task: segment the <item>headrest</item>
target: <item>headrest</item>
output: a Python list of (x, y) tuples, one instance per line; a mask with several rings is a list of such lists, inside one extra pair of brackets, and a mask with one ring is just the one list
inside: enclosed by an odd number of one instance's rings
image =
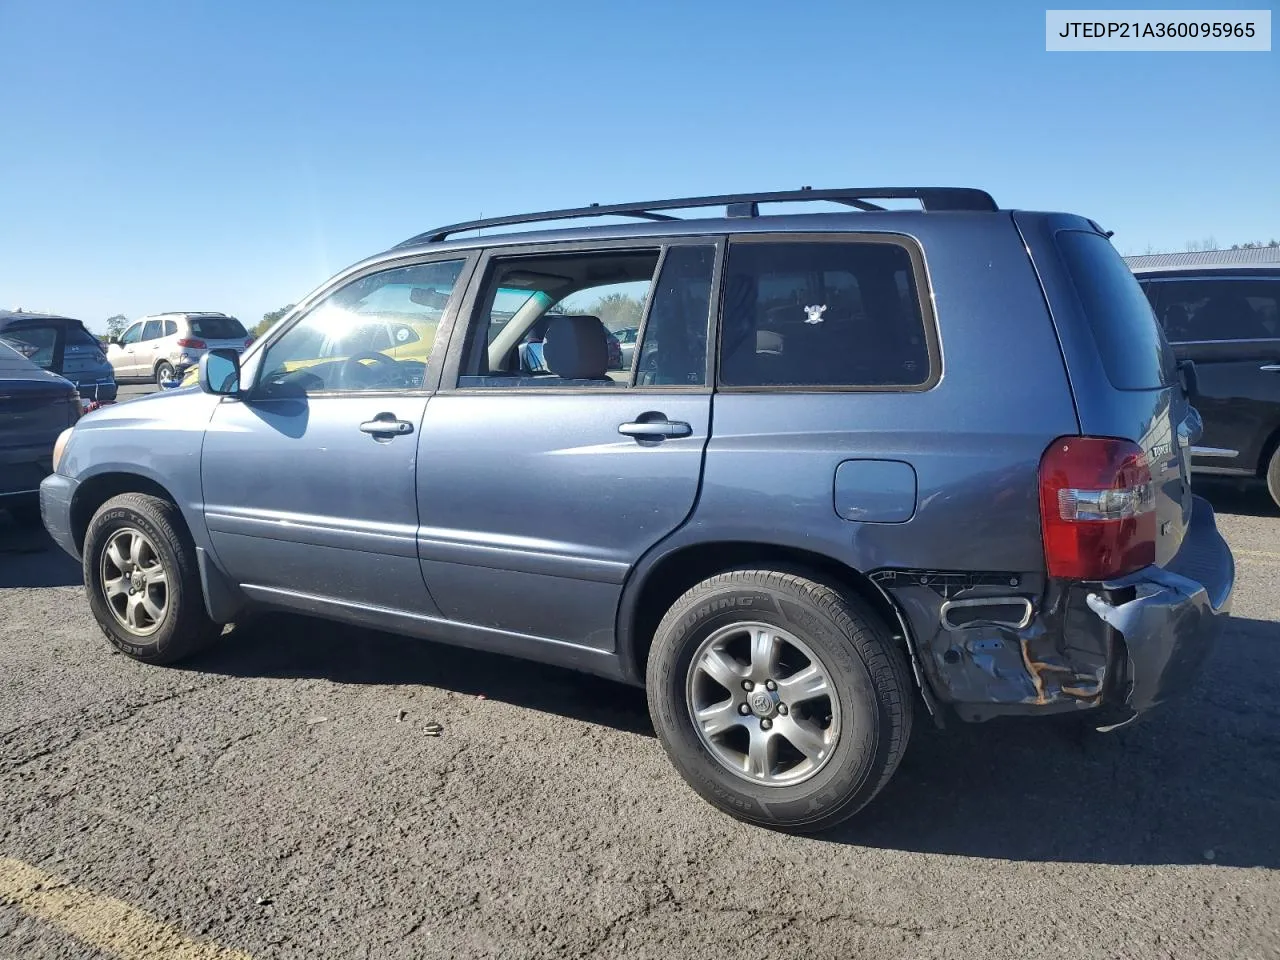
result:
[(544, 361), (551, 372), (563, 379), (607, 379), (608, 357), (607, 333), (601, 320), (594, 315), (556, 316), (548, 324), (543, 351)]

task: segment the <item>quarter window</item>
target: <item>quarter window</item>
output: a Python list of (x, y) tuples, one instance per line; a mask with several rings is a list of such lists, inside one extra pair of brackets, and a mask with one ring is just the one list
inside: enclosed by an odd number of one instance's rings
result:
[(453, 294), (465, 260), (452, 260), (392, 269), (368, 275), (345, 285), (314, 306), (265, 351), (259, 388), (270, 396), (335, 391), (420, 390), (441, 317)]
[(910, 253), (897, 242), (852, 241), (738, 242), (730, 247), (720, 343), (720, 383), (733, 387), (761, 386), (907, 388), (925, 385), (932, 375), (931, 355)]
[(58, 330), (51, 326), (28, 326), (16, 329), (10, 329), (0, 334), (0, 339), (32, 362), (45, 369), (53, 369), (58, 337)]

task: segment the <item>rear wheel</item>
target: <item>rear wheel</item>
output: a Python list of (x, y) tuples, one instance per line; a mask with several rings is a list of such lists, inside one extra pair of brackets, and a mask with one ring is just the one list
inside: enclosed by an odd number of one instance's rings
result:
[(90, 521), (83, 550), (83, 571), (90, 609), (109, 642), (120, 651), (139, 661), (162, 664), (178, 662), (204, 647), (220, 634), (223, 626), (212, 621), (205, 610), (194, 548), (177, 507), (164, 499), (130, 492), (106, 501)]
[(174, 375), (174, 369), (172, 365), (166, 361), (162, 361), (156, 368), (155, 373), (155, 378), (157, 386), (162, 388), (165, 382), (172, 379)]
[(1266, 477), (1267, 484), (1270, 495), (1276, 505), (1280, 508), (1280, 446), (1272, 454), (1269, 464)]
[(853, 815), (876, 795), (897, 768), (909, 740), (911, 717), (909, 666), (885, 625), (860, 604), (829, 587), (800, 576), (755, 569), (721, 574), (695, 586), (674, 604), (657, 628), (647, 667), (648, 702), (655, 727), (669, 757), (690, 785), (709, 802), (743, 821), (798, 832), (820, 832)]

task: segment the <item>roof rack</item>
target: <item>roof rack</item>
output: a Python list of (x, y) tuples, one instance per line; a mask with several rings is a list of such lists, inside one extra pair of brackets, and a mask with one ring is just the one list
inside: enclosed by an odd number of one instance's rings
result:
[(420, 233), (400, 243), (397, 247), (440, 242), (455, 234), (479, 229), (558, 220), (613, 216), (631, 217), (654, 221), (677, 221), (681, 218), (655, 211), (725, 206), (727, 217), (758, 217), (760, 203), (830, 201), (868, 212), (886, 211), (884, 207), (869, 201), (883, 199), (917, 199), (925, 211), (963, 211), (994, 212), (999, 208), (987, 192), (974, 188), (932, 187), (815, 189), (803, 187), (798, 190), (697, 197), (608, 205), (592, 204), (588, 206), (460, 222)]

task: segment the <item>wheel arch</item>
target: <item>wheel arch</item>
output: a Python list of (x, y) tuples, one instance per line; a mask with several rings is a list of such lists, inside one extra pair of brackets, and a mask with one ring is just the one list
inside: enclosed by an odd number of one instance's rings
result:
[(647, 558), (633, 572), (624, 589), (616, 630), (619, 665), (626, 682), (643, 685), (648, 654), (655, 629), (670, 605), (692, 586), (714, 575), (734, 569), (757, 568), (799, 573), (856, 596), (880, 616), (905, 646), (917, 685), (931, 713), (937, 715), (935, 698), (919, 668), (916, 653), (916, 643), (907, 618), (890, 596), (864, 573), (822, 552), (758, 540), (714, 540), (681, 545)]
[(1280, 422), (1273, 425), (1271, 432), (1261, 446), (1261, 451), (1258, 461), (1256, 471), (1257, 476), (1264, 479), (1267, 477), (1268, 469), (1272, 458), (1280, 447)]
[(110, 499), (123, 493), (140, 493), (155, 496), (175, 504), (181, 513), (181, 505), (165, 486), (158, 481), (142, 474), (119, 471), (108, 471), (85, 478), (78, 485), (72, 500), (70, 513), (71, 529), (77, 551), (83, 552), (84, 541), (89, 524), (97, 510)]

